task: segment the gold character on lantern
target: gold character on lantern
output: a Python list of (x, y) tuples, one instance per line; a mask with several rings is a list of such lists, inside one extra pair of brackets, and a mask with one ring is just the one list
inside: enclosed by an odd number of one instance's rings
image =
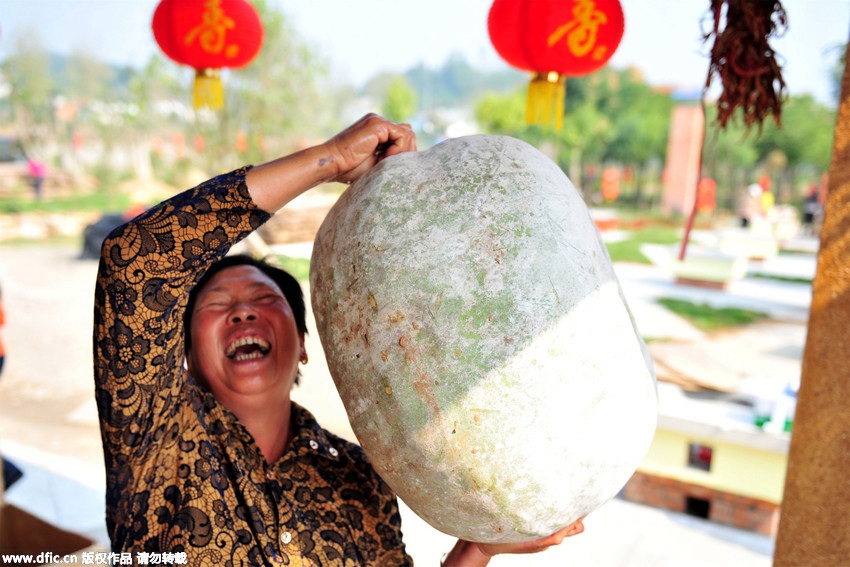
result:
[(594, 0), (577, 0), (576, 6), (572, 9), (574, 18), (556, 29), (548, 38), (548, 46), (552, 47), (566, 35), (567, 48), (577, 57), (584, 57), (593, 51), (592, 58), (597, 59), (603, 59), (608, 48), (600, 46), (595, 50), (598, 29), (600, 25), (607, 23), (607, 17), (605, 13), (597, 9)]
[(230, 59), (238, 54), (239, 46), (234, 44), (226, 44), (227, 31), (235, 29), (235, 21), (226, 15), (220, 4), (220, 0), (208, 0), (205, 4), (205, 9), (202, 15), (202, 23), (190, 30), (185, 39), (187, 46), (197, 39), (200, 48), (209, 53), (222, 53)]

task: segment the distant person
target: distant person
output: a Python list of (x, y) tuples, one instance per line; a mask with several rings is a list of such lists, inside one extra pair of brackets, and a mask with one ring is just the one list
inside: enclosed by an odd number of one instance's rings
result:
[(759, 199), (762, 215), (766, 217), (770, 216), (774, 208), (775, 204), (775, 196), (773, 192), (768, 188), (764, 188), (761, 195)]
[(36, 199), (40, 199), (42, 195), (42, 191), (44, 180), (46, 176), (46, 167), (44, 163), (39, 160), (31, 157), (28, 161), (28, 172), (31, 186), (34, 192)]
[(820, 220), (822, 212), (822, 207), (819, 196), (819, 187), (814, 183), (809, 186), (809, 191), (804, 201), (803, 208), (803, 217), (802, 222), (804, 234), (811, 235), (815, 233), (815, 226)]
[(737, 212), (741, 228), (749, 228), (755, 218), (761, 215), (761, 206), (760, 199), (762, 192), (761, 186), (757, 184), (750, 184), (742, 193), (739, 198), (737, 205)]

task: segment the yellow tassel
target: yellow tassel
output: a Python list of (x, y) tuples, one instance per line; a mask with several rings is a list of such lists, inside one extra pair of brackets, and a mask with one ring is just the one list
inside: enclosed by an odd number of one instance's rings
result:
[(566, 76), (561, 76), (558, 72), (536, 73), (528, 86), (526, 113), (526, 123), (552, 127), (558, 130), (563, 127), (564, 102), (566, 87)]
[(214, 110), (219, 110), (223, 108), (224, 100), (224, 94), (220, 76), (220, 69), (215, 69), (208, 68), (204, 69), (197, 69), (194, 84), (194, 106), (196, 109), (207, 108)]

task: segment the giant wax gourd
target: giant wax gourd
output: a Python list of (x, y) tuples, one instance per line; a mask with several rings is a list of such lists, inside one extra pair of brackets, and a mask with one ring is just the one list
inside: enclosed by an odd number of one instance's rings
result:
[(445, 141), (425, 151), (389, 157), (349, 188), (332, 208), (316, 236), (311, 267), (312, 305), (327, 361), (353, 429), (378, 472), (407, 505), (437, 529), (463, 539), (490, 542), (522, 541), (549, 535), (613, 498), (633, 473), (648, 448), (655, 430), (657, 410), (655, 380), (648, 351), (637, 332), (606, 250), (579, 194), (556, 164), (527, 143), (505, 136), (474, 135)]

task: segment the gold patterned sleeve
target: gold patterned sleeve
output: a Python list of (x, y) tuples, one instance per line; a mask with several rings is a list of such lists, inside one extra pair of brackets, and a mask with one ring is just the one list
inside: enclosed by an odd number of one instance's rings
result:
[(231, 246), (260, 226), (270, 215), (255, 206), (249, 195), (245, 183), (245, 168), (217, 177), (167, 200), (113, 231), (104, 241), (95, 289), (93, 353), (96, 394), (106, 459), (121, 454), (128, 458), (147, 444), (143, 442), (155, 424), (154, 416), (166, 411), (186, 376), (180, 370), (183, 358), (183, 314), (189, 290), (207, 267), (227, 253)]

